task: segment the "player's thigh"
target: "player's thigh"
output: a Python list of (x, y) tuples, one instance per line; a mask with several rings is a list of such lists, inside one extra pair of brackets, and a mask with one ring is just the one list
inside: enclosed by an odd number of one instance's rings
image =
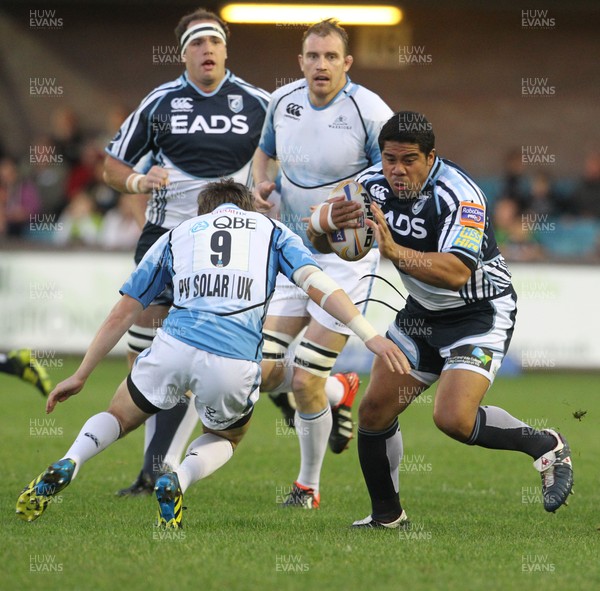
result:
[(262, 380), (262, 390), (268, 392), (278, 387), (284, 379), (285, 368), (291, 365), (289, 346), (298, 334), (302, 331), (309, 321), (307, 316), (270, 316), (266, 318), (263, 328), (264, 343), (263, 348), (263, 358), (261, 362)]
[(241, 426), (237, 427), (234, 426), (224, 430), (215, 430), (203, 425), (203, 433), (210, 433), (228, 440), (234, 449), (236, 448), (248, 430), (250, 425), (250, 418), (245, 422)]
[(368, 385), (359, 407), (359, 426), (367, 430), (378, 431), (383, 430), (390, 426), (397, 416), (403, 412), (428, 386), (411, 375), (390, 371), (384, 361), (375, 356)]
[(119, 385), (107, 411), (117, 418), (121, 428), (121, 437), (135, 429), (146, 421), (154, 413), (146, 413), (137, 406), (133, 400), (127, 384), (127, 380), (125, 380)]
[(434, 406), (434, 421), (439, 428), (449, 435), (463, 441), (467, 440), (472, 432), (479, 406), (490, 385), (490, 380), (480, 373), (466, 369), (447, 369), (442, 372), (438, 384)]

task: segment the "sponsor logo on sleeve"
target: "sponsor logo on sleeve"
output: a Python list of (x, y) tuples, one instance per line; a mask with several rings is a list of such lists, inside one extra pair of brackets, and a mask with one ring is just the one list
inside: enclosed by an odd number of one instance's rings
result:
[(479, 253), (483, 237), (483, 232), (479, 229), (467, 227), (463, 227), (454, 239), (452, 243), (452, 246), (464, 249), (475, 253)]
[(460, 204), (459, 221), (460, 225), (475, 228), (484, 229), (485, 225), (485, 208), (481, 205), (468, 202), (461, 202)]

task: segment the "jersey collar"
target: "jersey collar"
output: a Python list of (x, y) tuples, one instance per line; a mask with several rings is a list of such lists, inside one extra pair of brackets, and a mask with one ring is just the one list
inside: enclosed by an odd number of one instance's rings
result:
[(435, 183), (437, 179), (442, 173), (446, 165), (444, 163), (440, 158), (436, 155), (429, 174), (422, 187), (421, 194), (431, 192)]
[(225, 74), (222, 80), (218, 86), (215, 90), (209, 93), (204, 92), (193, 83), (188, 76), (187, 70), (183, 75), (184, 78), (187, 84), (195, 90), (202, 96), (207, 97), (211, 97), (219, 93), (223, 85), (230, 79), (231, 75), (230, 71), (226, 68)]
[(234, 209), (242, 211), (240, 207), (234, 204), (229, 202), (226, 202), (221, 204), (214, 209), (212, 213), (215, 213), (223, 209)]

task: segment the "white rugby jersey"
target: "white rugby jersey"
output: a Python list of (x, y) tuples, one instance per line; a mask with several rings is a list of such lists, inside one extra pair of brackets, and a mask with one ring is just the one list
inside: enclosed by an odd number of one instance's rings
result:
[(280, 271), (291, 280), (294, 272), (304, 265), (318, 265), (297, 236), (282, 224), (259, 213), (245, 211), (231, 204), (223, 204), (209, 214), (194, 217), (160, 237), (148, 251), (136, 269), (120, 291), (138, 300), (145, 308), (169, 284), (173, 284), (174, 302), (162, 326), (166, 333), (190, 345), (212, 353), (232, 358), (260, 361), (262, 357), (262, 329), (267, 307), (274, 290), (276, 276)]
[(197, 194), (204, 184), (226, 177), (231, 177), (238, 182), (251, 186), (251, 161), (258, 143), (270, 94), (245, 82), (228, 71), (217, 89), (210, 93), (203, 92), (193, 84), (185, 73), (175, 80), (160, 86), (145, 97), (137, 109), (129, 116), (107, 148), (107, 153), (130, 166), (141, 165), (146, 171), (153, 165), (160, 165), (168, 171), (170, 184), (166, 187), (153, 192), (147, 206), (146, 217), (150, 223), (166, 228), (172, 228), (181, 222), (197, 215)]
[[(486, 198), (483, 192), (467, 174), (451, 161), (436, 157), (418, 198), (402, 200), (395, 196), (383, 174), (381, 164), (372, 167), (356, 178), (369, 193), (373, 201), (381, 207), (395, 242), (400, 245), (421, 252), (447, 252), (455, 254), (472, 270), (471, 277), (459, 292), (432, 286), (409, 275), (399, 269), (401, 279), (409, 294), (422, 306), (431, 310), (443, 310), (497, 297), (510, 288), (511, 276), (505, 261), (498, 248), (490, 221)], [(414, 264), (419, 265), (419, 259), (415, 258)]]
[(381, 160), (377, 139), (380, 129), (393, 113), (380, 97), (363, 87), (348, 80), (344, 88), (324, 107), (315, 107), (310, 103), (307, 80), (303, 79), (282, 87), (274, 93), (268, 108), (259, 146), (268, 156), (279, 159), (281, 173), (281, 200), (280, 219), (290, 228), (301, 236), (306, 246), (313, 252), (317, 252), (306, 236), (306, 223), (301, 220), (311, 215), (310, 206), (323, 202), (338, 182), (353, 177), (366, 168)]

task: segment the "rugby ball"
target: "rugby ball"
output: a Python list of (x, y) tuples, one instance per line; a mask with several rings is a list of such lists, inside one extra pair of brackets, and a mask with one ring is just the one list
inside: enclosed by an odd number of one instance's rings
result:
[(358, 227), (339, 229), (327, 234), (328, 241), (333, 251), (341, 258), (347, 261), (356, 261), (362, 259), (372, 248), (374, 241), (374, 231), (365, 224), (365, 219), (373, 220), (373, 215), (370, 208), (371, 199), (368, 193), (361, 184), (355, 181), (347, 180), (338, 184), (330, 193), (328, 199), (342, 196), (347, 200), (357, 202), (361, 207), (361, 214)]

